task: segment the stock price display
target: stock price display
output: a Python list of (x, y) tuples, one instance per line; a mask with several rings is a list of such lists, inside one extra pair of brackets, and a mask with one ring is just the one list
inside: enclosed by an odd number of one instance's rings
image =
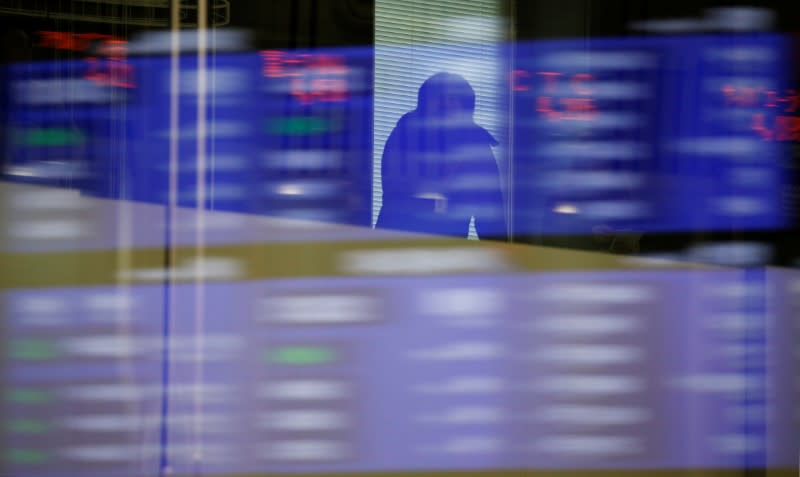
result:
[(652, 232), (731, 229), (777, 229), (785, 226), (789, 218), (781, 206), (781, 193), (786, 184), (788, 157), (781, 142), (795, 140), (797, 96), (788, 86), (784, 38), (766, 35), (710, 36), (699, 37), (665, 37), (592, 40), (590, 44), (574, 41), (536, 42), (517, 46), (512, 82), (514, 94), (515, 230), (521, 234), (583, 234), (598, 226)]

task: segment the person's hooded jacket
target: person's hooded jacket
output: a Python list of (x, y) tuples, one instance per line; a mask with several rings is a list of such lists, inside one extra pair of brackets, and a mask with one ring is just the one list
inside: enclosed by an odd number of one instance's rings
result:
[(475, 217), (476, 232), (480, 238), (505, 239), (506, 231), (504, 208), (498, 169), (492, 149), (498, 143), (488, 131), (474, 122), (475, 94), (468, 82), (460, 76), (446, 73), (438, 73), (424, 82), (419, 91), (416, 109), (404, 115), (388, 138), (382, 157), (383, 204), (376, 226), (407, 231), (440, 235), (467, 237), (471, 217)]

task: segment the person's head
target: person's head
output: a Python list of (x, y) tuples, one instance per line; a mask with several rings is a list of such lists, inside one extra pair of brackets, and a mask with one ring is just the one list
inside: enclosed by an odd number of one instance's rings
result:
[(469, 83), (461, 76), (444, 72), (440, 72), (430, 77), (421, 85), (418, 94), (417, 110), (428, 117), (447, 118), (455, 119), (460, 118), (472, 120), (474, 114), (476, 97), (473, 89)]

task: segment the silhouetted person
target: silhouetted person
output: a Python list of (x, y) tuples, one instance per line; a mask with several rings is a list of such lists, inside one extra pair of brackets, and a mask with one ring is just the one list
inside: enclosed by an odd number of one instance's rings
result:
[(387, 141), (382, 159), (383, 204), (376, 226), (415, 232), (464, 237), (468, 236), (470, 219), (475, 216), (475, 227), (479, 238), (506, 240), (506, 228), (503, 201), (497, 165), (492, 150), (498, 143), (488, 131), (474, 122), (476, 94), (468, 82), (460, 76), (443, 72), (430, 77), (420, 87), (416, 109), (402, 116)]

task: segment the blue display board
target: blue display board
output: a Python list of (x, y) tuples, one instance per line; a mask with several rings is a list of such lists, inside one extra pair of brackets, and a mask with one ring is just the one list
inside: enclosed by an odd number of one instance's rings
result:
[[(7, 165), (4, 176), (11, 180), (82, 189), (85, 193), (104, 197), (167, 204), (170, 196), (170, 174), (175, 172), (177, 206), (198, 207), (197, 198), (202, 189), (206, 209), (284, 216), (350, 224), (369, 224), (371, 211), (372, 49), (350, 49), (319, 52), (262, 51), (208, 56), (204, 66), (204, 121), (200, 124), (198, 79), (200, 68), (196, 54), (182, 54), (177, 61), (177, 83), (172, 90), (172, 59), (166, 56), (124, 58), (124, 82), (115, 77), (97, 77), (86, 60), (13, 66), (6, 71), (9, 102), (6, 114)], [(173, 132), (170, 109), (175, 95), (177, 126)], [(175, 168), (170, 170), (171, 138), (175, 137)], [(198, 165), (203, 163), (202, 188), (197, 175)], [(203, 149), (198, 146), (198, 130), (204, 133)], [(81, 182), (75, 180), (73, 169), (83, 173)], [(114, 63), (116, 76), (123, 67)]]
[[(518, 43), (515, 47), (510, 87), (513, 91), (511, 179), (506, 192), (515, 235), (588, 234), (600, 227), (648, 232), (779, 229), (788, 223), (781, 196), (788, 180), (786, 139), (793, 136), (780, 115), (789, 99), (785, 38), (767, 35), (709, 35)], [(205, 208), (365, 225), (370, 223), (372, 180), (372, 48), (285, 52), (277, 50), (221, 54), (207, 57), (204, 182)], [(15, 65), (5, 70), (8, 105), (6, 112), (6, 178), (77, 188), (99, 196), (165, 203), (169, 195), (170, 134), (177, 136), (177, 195), (179, 206), (197, 207), (197, 56), (181, 55), (178, 66), (178, 128), (170, 131), (171, 65), (169, 57), (133, 57), (109, 62), (100, 73), (87, 61)], [(463, 194), (481, 207), (481, 191), (496, 172), (467, 170), (443, 187), (451, 195)], [(425, 173), (414, 183), (428, 195)]]
[(7, 66), (2, 70), (4, 106), (3, 115), (3, 177), (18, 182), (82, 189), (86, 191), (94, 189), (101, 174), (111, 172), (110, 165), (119, 157), (119, 144), (112, 145), (109, 141), (115, 125), (114, 113), (128, 104), (130, 89), (110, 87), (93, 79), (93, 64), (81, 61), (70, 62), (42, 62)]
[[(257, 168), (256, 111), (260, 104), (255, 93), (258, 76), (258, 57), (252, 54), (231, 54), (217, 58), (200, 72), (196, 54), (179, 56), (177, 67), (178, 75), (174, 92), (171, 83), (172, 67), (171, 58), (163, 56), (132, 59), (138, 82), (134, 99), (129, 106), (136, 120), (129, 123), (132, 140), (129, 145), (125, 173), (120, 179), (121, 197), (156, 203), (169, 203), (170, 175), (174, 174), (176, 185), (175, 193), (178, 206), (246, 212), (255, 212), (252, 196), (255, 187), (253, 171)], [(205, 110), (198, 110), (200, 74), (205, 74)], [(176, 103), (176, 125), (172, 130), (171, 101)], [(201, 185), (205, 196), (205, 204), (197, 204)], [(198, 178), (198, 169), (202, 162), (204, 173)], [(199, 133), (204, 135), (202, 142), (198, 142)], [(176, 149), (171, 151), (172, 140)]]
[(776, 131), (779, 103), (786, 100), (788, 83), (785, 39), (767, 35), (708, 35), (700, 36), (663, 37), (537, 42), (516, 45), (513, 77), (514, 96), (514, 234), (590, 234), (594, 228), (631, 229), (642, 232), (781, 228), (788, 222), (780, 202), (786, 174), (787, 152)]

